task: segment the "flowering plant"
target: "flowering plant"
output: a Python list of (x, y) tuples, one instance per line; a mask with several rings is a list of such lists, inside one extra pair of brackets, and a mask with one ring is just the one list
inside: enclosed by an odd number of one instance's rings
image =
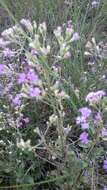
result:
[[(65, 189), (65, 185), (69, 189), (80, 189), (85, 183), (87, 188), (91, 182), (93, 186), (92, 177), (96, 175), (96, 169), (100, 177), (100, 171), (99, 166), (101, 165), (103, 172), (107, 172), (107, 156), (103, 146), (99, 145), (107, 140), (107, 123), (106, 119), (107, 109), (107, 97), (106, 90), (98, 90), (95, 84), (91, 92), (89, 92), (87, 96), (85, 89), (88, 83), (88, 71), (83, 69), (84, 65), (77, 66), (81, 57), (79, 47), (82, 38), (79, 32), (75, 31), (72, 21), (69, 21), (62, 26), (58, 26), (53, 32), (53, 39), (48, 34), (46, 22), (38, 25), (34, 20), (31, 24), (30, 20), (22, 19), (18, 24), (2, 32), (0, 42), (0, 57), (1, 61), (0, 68), (0, 75), (1, 79), (0, 84), (0, 96), (1, 106), (0, 123), (1, 139), (0, 143), (2, 148), (1, 151), (3, 156), (6, 157), (6, 166), (7, 167), (2, 167), (1, 171), (14, 177), (13, 182), (20, 184), (26, 183), (33, 184), (43, 178), (50, 180), (49, 176), (56, 178), (59, 174), (62, 180), (61, 183), (55, 183), (56, 187)], [(99, 57), (96, 53), (98, 48), (95, 42), (93, 48), (97, 50), (91, 52), (97, 60), (102, 61), (103, 57)], [(87, 56), (87, 52), (81, 56)], [(97, 72), (97, 67), (95, 67), (95, 72)], [(89, 74), (92, 74), (90, 69)], [(79, 86), (81, 83), (81, 89)]]

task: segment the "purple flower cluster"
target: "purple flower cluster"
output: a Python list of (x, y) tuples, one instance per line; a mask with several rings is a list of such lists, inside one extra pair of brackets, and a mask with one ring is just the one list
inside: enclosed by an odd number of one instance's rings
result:
[(107, 190), (107, 189), (106, 185), (103, 190)]
[(2, 64), (0, 64), (0, 74), (1, 76), (4, 72), (4, 65)]
[[(91, 115), (92, 111), (90, 109), (86, 107), (83, 107), (79, 109), (79, 110), (81, 114), (81, 116), (78, 116), (76, 119), (76, 124), (80, 125), (83, 130), (90, 128), (89, 127), (89, 125), (88, 120)], [(88, 139), (88, 133), (87, 132), (83, 132), (83, 134), (82, 132), (79, 138), (80, 142), (83, 144), (87, 144), (89, 140)]]
[(3, 56), (6, 58), (10, 58), (14, 56), (14, 52), (9, 48), (5, 48), (3, 51)]
[(103, 164), (103, 168), (106, 172), (107, 170), (107, 158), (106, 160), (104, 160)]
[(22, 98), (21, 94), (16, 94), (16, 95), (12, 100), (12, 104), (13, 102), (14, 106), (20, 106), (21, 104), (21, 96)]
[(86, 97), (86, 102), (89, 102), (90, 104), (97, 103), (101, 100), (101, 98), (105, 96), (106, 95), (104, 91), (100, 90), (96, 92), (90, 92)]
[(80, 38), (79, 34), (76, 32), (75, 32), (72, 37), (71, 41), (74, 42), (74, 41), (78, 41)]
[(79, 109), (80, 112), (85, 119), (87, 119), (91, 114), (91, 110), (90, 109), (86, 107), (83, 107)]
[(88, 129), (89, 127), (88, 120), (91, 114), (91, 110), (89, 108), (85, 107), (81, 108), (79, 110), (81, 114), (81, 116), (78, 116), (76, 119), (76, 124), (81, 125), (81, 128), (84, 129)]
[(36, 50), (33, 48), (31, 50), (31, 55), (34, 56), (38, 54)]
[(18, 81), (17, 79), (18, 84), (26, 83), (35, 84), (38, 82), (38, 77), (33, 70), (30, 70), (27, 74), (25, 73), (20, 73), (18, 76)]
[(79, 138), (80, 142), (83, 144), (88, 144), (89, 140), (88, 139), (88, 133), (87, 132), (83, 132), (83, 134), (82, 132)]
[[(76, 124), (82, 126), (80, 127), (84, 130), (89, 129), (89, 120), (92, 113), (92, 111), (87, 107), (83, 107), (79, 109), (79, 112), (82, 114), (76, 118)], [(106, 95), (104, 91), (100, 90), (96, 92), (90, 92), (86, 97), (86, 102), (89, 102), (91, 105), (95, 103), (98, 103), (101, 99), (103, 97)], [(102, 121), (102, 117), (100, 112), (97, 112), (95, 116), (94, 121), (95, 126), (98, 126)], [(83, 132), (80, 136), (80, 138), (79, 138), (81, 142), (81, 143), (86, 144), (88, 141), (88, 134), (87, 132)], [(102, 131), (102, 135), (103, 137), (107, 136), (107, 129), (105, 128), (103, 128)]]
[(107, 137), (107, 129), (105, 128), (103, 128), (102, 131), (102, 137)]
[(41, 93), (41, 90), (37, 87), (33, 88), (31, 87), (29, 91), (30, 98), (31, 96), (32, 98), (35, 97), (39, 97)]
[(42, 91), (38, 88), (40, 87), (35, 86), (37, 87), (34, 86), (38, 84), (38, 79), (39, 81), (38, 76), (33, 69), (31, 69), (26, 73), (27, 72), (19, 73), (18, 76), (17, 83), (20, 84), (27, 83), (29, 87), (28, 90), (28, 94), (31, 98), (38, 97), (40, 96), (41, 92)]
[(5, 48), (8, 44), (9, 46), (10, 42), (5, 40), (2, 38), (0, 38), (0, 48)]
[(96, 0), (98, 1), (95, 0), (93, 1), (92, 2), (92, 6), (93, 8), (99, 5), (100, 1)]

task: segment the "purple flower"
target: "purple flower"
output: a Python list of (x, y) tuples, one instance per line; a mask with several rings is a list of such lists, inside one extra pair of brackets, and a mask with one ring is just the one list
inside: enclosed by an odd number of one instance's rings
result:
[(103, 190), (107, 190), (107, 189), (106, 185)]
[(18, 77), (18, 84), (23, 84), (21, 83), (29, 82), (31, 84), (35, 84), (38, 80), (38, 76), (33, 72), (35, 71), (31, 70), (26, 74), (24, 73), (20, 73)]
[(6, 41), (2, 38), (0, 38), (0, 48), (4, 48), (8, 45), (11, 43), (8, 41)]
[(26, 74), (24, 73), (20, 73), (18, 77), (18, 84), (22, 84), (22, 83), (26, 82)]
[(10, 84), (9, 82), (5, 88), (5, 94), (10, 92), (13, 86), (13, 82), (10, 82)]
[(14, 54), (13, 51), (8, 48), (5, 48), (3, 51), (3, 53), (4, 57), (9, 58), (13, 57)]
[(84, 129), (88, 129), (89, 128), (89, 124), (87, 123), (81, 123), (81, 128)]
[(107, 129), (105, 128), (103, 128), (102, 131), (102, 135), (103, 137), (107, 136)]
[(96, 0), (92, 1), (92, 7), (97, 7), (95, 6), (99, 5), (99, 1), (94, 1)]
[(105, 161), (104, 159), (103, 165), (103, 169), (107, 171), (107, 158)]
[(91, 110), (89, 108), (85, 107), (81, 108), (79, 110), (84, 118), (87, 119), (91, 114)]
[(12, 101), (15, 106), (19, 106), (21, 103), (21, 94), (17, 94)]
[(30, 88), (30, 89), (29, 93), (30, 97), (39, 97), (41, 92), (41, 90), (37, 87), (33, 88)]
[(38, 80), (38, 76), (31, 70), (30, 70), (27, 75), (27, 79), (31, 84), (35, 84)]
[(76, 32), (75, 32), (72, 37), (71, 41), (73, 42), (74, 41), (78, 41), (80, 38), (79, 34)]
[(33, 48), (32, 47), (31, 52), (32, 56), (34, 56), (38, 54), (36, 50)]
[(20, 22), (21, 24), (27, 28), (27, 31), (28, 29), (31, 33), (33, 31), (33, 27), (30, 21), (28, 20), (30, 19), (22, 19)]
[(81, 128), (84, 129), (88, 129), (89, 128), (89, 124), (87, 123), (86, 118), (82, 116), (78, 116), (76, 119), (76, 123), (77, 125), (81, 125)]
[(97, 97), (101, 98), (106, 95), (104, 91), (100, 90), (95, 93)]
[(83, 107), (78, 110), (81, 112), (81, 116), (78, 116), (76, 119), (76, 124), (80, 124), (82, 129), (88, 129), (89, 128), (89, 124), (88, 124), (87, 120), (91, 114), (91, 110), (90, 109), (86, 107)]
[(27, 117), (23, 119), (26, 124), (28, 124), (30, 120), (29, 117)]
[(87, 144), (89, 142), (88, 137), (88, 133), (87, 132), (83, 132), (80, 136), (79, 139), (82, 144)]
[(86, 123), (86, 119), (82, 116), (78, 116), (76, 119), (76, 123), (77, 125), (82, 123)]
[(87, 101), (92, 102), (94, 99), (95, 93), (94, 92), (90, 92), (86, 97), (86, 102), (89, 102)]
[(104, 91), (100, 90), (96, 92), (90, 92), (86, 97), (86, 101), (92, 104), (92, 103), (96, 103), (100, 101), (102, 97), (106, 95)]
[(4, 73), (4, 65), (2, 64), (0, 64), (0, 75)]

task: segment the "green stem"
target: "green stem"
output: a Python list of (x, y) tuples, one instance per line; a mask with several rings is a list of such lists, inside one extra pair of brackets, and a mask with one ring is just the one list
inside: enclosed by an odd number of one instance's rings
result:
[(14, 185), (12, 186), (8, 186), (2, 187), (4, 186), (0, 187), (0, 189), (4, 190), (2, 189), (7, 189), (20, 188), (24, 188), (36, 186), (45, 184), (55, 182), (57, 181), (66, 179), (67, 176), (60, 176), (52, 179), (50, 179), (43, 181), (30, 184)]

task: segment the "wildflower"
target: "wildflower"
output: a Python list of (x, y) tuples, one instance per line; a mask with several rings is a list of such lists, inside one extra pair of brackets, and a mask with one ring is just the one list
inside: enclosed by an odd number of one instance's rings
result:
[(3, 38), (0, 38), (0, 48), (4, 48), (8, 45), (11, 43), (8, 41), (4, 41)]
[(102, 113), (98, 112), (97, 113), (95, 116), (94, 124), (98, 125), (99, 124), (100, 124), (102, 120), (101, 114)]
[(89, 128), (89, 124), (85, 122), (83, 123), (81, 123), (81, 128), (84, 129), (88, 129)]
[(37, 51), (33, 48), (31, 50), (32, 57), (33, 56), (37, 55)]
[(85, 119), (87, 119), (91, 114), (91, 110), (90, 109), (86, 107), (83, 107), (79, 109), (80, 112)]
[(8, 83), (4, 90), (5, 95), (6, 94), (10, 92), (13, 86), (13, 82), (9, 82), (11, 83)]
[(101, 97), (105, 96), (105, 92), (101, 90), (100, 90), (96, 92), (96, 96), (98, 96), (99, 98), (103, 98)]
[(24, 73), (20, 73), (18, 77), (18, 84), (22, 84), (22, 83), (26, 82), (26, 74)]
[(99, 1), (94, 1), (96, 0), (92, 1), (92, 7), (97, 7), (95, 6), (99, 5)]
[(75, 32), (72, 37), (71, 41), (74, 42), (74, 41), (78, 41), (80, 38), (79, 34), (76, 32)]
[(0, 64), (0, 74), (1, 76), (4, 72), (4, 65), (2, 64)]
[(86, 101), (92, 104), (95, 103), (99, 102), (104, 95), (105, 97), (105, 92), (101, 90), (100, 90), (96, 92), (90, 92), (86, 97)]
[(5, 48), (3, 51), (3, 54), (5, 58), (9, 58), (13, 57), (14, 54), (13, 51), (12, 52), (9, 48)]
[(13, 100), (12, 101), (14, 105), (19, 106), (21, 103), (21, 94), (17, 94)]
[(80, 124), (82, 129), (88, 129), (89, 127), (89, 123), (88, 125), (87, 119), (89, 118), (91, 114), (91, 110), (90, 109), (86, 107), (83, 107), (79, 109), (79, 110), (81, 114), (81, 116), (78, 116), (76, 119), (76, 123), (77, 125)]
[(82, 144), (87, 144), (89, 140), (88, 139), (88, 133), (87, 132), (83, 132), (80, 136), (79, 139)]
[(39, 97), (41, 92), (41, 91), (38, 87), (32, 88), (31, 86), (29, 93), (30, 97)]
[(107, 129), (105, 128), (103, 128), (102, 131), (102, 135), (103, 137), (107, 136)]
[(28, 19), (23, 19), (19, 22), (23, 25), (31, 32), (33, 31), (33, 27), (31, 23)]
[(104, 159), (103, 165), (103, 169), (107, 171), (107, 158), (105, 161)]
[(103, 190), (107, 190), (107, 189), (106, 185)]
[(28, 124), (30, 120), (29, 117), (27, 117), (22, 120), (27, 124)]
[(0, 34), (4, 37), (6, 37), (13, 36), (13, 31), (14, 33), (13, 28), (9, 28), (5, 30)]
[(31, 84), (35, 84), (38, 80), (38, 76), (32, 71), (34, 70), (30, 70), (26, 76), (26, 78)]
[(19, 118), (16, 122), (17, 124), (17, 128), (22, 128), (26, 127), (26, 124), (28, 124), (30, 120), (29, 119), (28, 117), (24, 118), (22, 116), (22, 119), (21, 117), (19, 121)]
[(78, 116), (76, 119), (76, 123), (77, 125), (83, 123), (87, 122), (86, 121), (86, 119), (82, 116)]
[(90, 92), (86, 97), (86, 102), (89, 102), (87, 101), (92, 102), (94, 101), (95, 92), (94, 94), (94, 92)]
[(89, 126), (88, 122), (87, 122), (85, 117), (81, 116), (78, 116), (76, 119), (76, 123), (77, 125), (81, 125), (81, 128), (84, 129), (88, 129), (89, 127)]

